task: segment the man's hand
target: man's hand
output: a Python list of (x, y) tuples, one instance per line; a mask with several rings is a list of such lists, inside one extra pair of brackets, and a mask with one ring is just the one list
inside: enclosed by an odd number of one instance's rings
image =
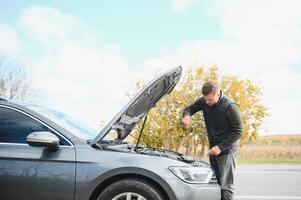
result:
[(185, 129), (189, 129), (191, 118), (190, 116), (185, 116), (182, 121), (183, 122), (183, 126)]
[(221, 152), (220, 148), (217, 146), (215, 146), (211, 148), (208, 152), (208, 156), (211, 155), (215, 155), (216, 156), (220, 154)]

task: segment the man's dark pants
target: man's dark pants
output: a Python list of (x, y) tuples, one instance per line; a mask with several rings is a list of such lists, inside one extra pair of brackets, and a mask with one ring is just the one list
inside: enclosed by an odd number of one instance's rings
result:
[(209, 156), (210, 161), (211, 165), (215, 171), (218, 182), (221, 186), (221, 200), (233, 200), (234, 198), (234, 174), (236, 163), (236, 153), (228, 153), (230, 154), (215, 156)]

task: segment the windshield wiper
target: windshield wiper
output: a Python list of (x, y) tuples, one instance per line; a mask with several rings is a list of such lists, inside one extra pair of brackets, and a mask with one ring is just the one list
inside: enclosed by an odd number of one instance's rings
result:
[(135, 145), (134, 151), (137, 151), (138, 146), (140, 142), (142, 134), (146, 121), (147, 121), (148, 113), (147, 113), (144, 119), (144, 121), (139, 135), (136, 146)]

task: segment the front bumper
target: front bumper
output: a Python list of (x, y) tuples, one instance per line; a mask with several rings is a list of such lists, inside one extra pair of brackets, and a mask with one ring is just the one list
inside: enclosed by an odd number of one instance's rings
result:
[(220, 187), (217, 183), (201, 184), (190, 184), (186, 183), (179, 179), (179, 178), (176, 177), (174, 178), (166, 180), (171, 187), (176, 197), (176, 200), (220, 200), (221, 196), (221, 191)]

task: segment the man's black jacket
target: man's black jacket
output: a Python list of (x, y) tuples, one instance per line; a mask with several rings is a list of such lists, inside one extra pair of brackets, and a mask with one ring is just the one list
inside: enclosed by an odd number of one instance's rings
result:
[(203, 97), (200, 98), (191, 105), (185, 108), (184, 112), (184, 116), (191, 116), (199, 111), (203, 111), (203, 114), (207, 131), (209, 142), (210, 148), (214, 146), (218, 145), (222, 152), (221, 155), (236, 152), (238, 148), (237, 140), (242, 136), (243, 127), (239, 109), (238, 105), (234, 101), (230, 99), (221, 92), (221, 95), (216, 105), (210, 106), (207, 105)]

